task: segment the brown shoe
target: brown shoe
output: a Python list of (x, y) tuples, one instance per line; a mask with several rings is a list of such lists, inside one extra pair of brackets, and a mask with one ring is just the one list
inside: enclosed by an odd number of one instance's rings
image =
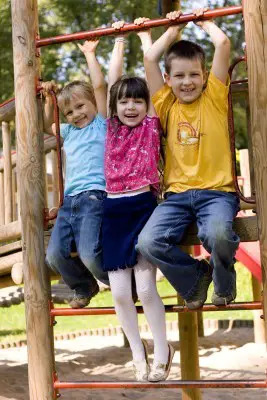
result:
[(97, 283), (96, 285), (93, 292), (89, 295), (88, 296), (77, 293), (74, 294), (74, 295), (68, 302), (71, 308), (77, 309), (79, 308), (83, 308), (85, 307), (90, 303), (91, 299), (99, 293), (99, 287)]

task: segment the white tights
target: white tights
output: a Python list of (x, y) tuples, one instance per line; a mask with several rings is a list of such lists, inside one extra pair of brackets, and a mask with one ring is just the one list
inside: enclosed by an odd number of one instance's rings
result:
[[(161, 363), (167, 363), (169, 350), (166, 335), (165, 311), (163, 303), (158, 294), (156, 286), (156, 268), (140, 255), (138, 255), (138, 262), (133, 269), (135, 276), (138, 297), (142, 304), (144, 312), (152, 333), (154, 341), (154, 361)], [(134, 361), (140, 361), (145, 359), (144, 349), (139, 332), (137, 314), (135, 306), (132, 297), (132, 287), (131, 282), (132, 268), (127, 268), (109, 272), (109, 277), (112, 295), (113, 296), (116, 313), (130, 345), (132, 352)]]

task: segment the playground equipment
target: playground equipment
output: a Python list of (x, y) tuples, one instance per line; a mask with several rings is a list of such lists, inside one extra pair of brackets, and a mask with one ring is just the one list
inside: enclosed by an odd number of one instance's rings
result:
[[(52, 330), (54, 317), (66, 315), (83, 315), (107, 313), (114, 313), (113, 309), (108, 308), (102, 309), (65, 310), (53, 308), (50, 302), (50, 284), (48, 274), (44, 261), (44, 237), (43, 233), (44, 215), (43, 142), (41, 132), (40, 104), (36, 98), (36, 83), (39, 77), (39, 59), (36, 48), (49, 44), (113, 34), (116, 32), (111, 28), (100, 29), (79, 34), (65, 35), (54, 38), (35, 40), (38, 29), (37, 0), (12, 0), (12, 17), (15, 83), (17, 144), (18, 150), (17, 159), (20, 187), (21, 220), (26, 312), (28, 347), (30, 400), (56, 399), (59, 389), (74, 388), (183, 388), (183, 399), (201, 399), (199, 388), (267, 388), (267, 380), (233, 381), (199, 381), (196, 314), (181, 306), (166, 306), (166, 312), (179, 312), (179, 321), (181, 345), (181, 359), (182, 381), (169, 381), (156, 383), (126, 382), (62, 382), (58, 380), (55, 371)], [(263, 29), (259, 29), (267, 8), (267, 2), (243, 0), (246, 39), (251, 118), (251, 131), (254, 162), (257, 209), (257, 216), (235, 219), (236, 230), (243, 241), (253, 241), (260, 240), (262, 269), (263, 273), (263, 292), (264, 324), (267, 329), (267, 231), (267, 169), (266, 162), (267, 142), (266, 135), (267, 123), (265, 110), (267, 102), (265, 90), (266, 86), (266, 55)], [(218, 308), (209, 304), (203, 307), (203, 311), (230, 309), (261, 309), (263, 304), (259, 301), (252, 303), (237, 303)], [(242, 12), (242, 7), (229, 8), (210, 11), (206, 14), (207, 18)], [(199, 244), (194, 226), (185, 239), (184, 244), (189, 245)], [(170, 24), (168, 19), (145, 22), (145, 26), (150, 27)], [(195, 15), (187, 14), (179, 22), (184, 22), (195, 19)], [(123, 29), (127, 31), (141, 29), (130, 23)]]

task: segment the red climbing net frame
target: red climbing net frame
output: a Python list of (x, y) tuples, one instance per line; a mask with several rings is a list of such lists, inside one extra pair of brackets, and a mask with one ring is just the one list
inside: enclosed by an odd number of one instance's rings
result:
[[(59, 381), (56, 373), (53, 374), (54, 386), (54, 398), (60, 397), (58, 389), (82, 389), (86, 388), (95, 389), (115, 389), (122, 388), (126, 389), (135, 388), (174, 388), (178, 389), (189, 388), (267, 388), (267, 375), (265, 380), (201, 380), (190, 381), (174, 380), (155, 383), (145, 382), (67, 382)], [(103, 36), (114, 35), (119, 32), (112, 28), (102, 28), (94, 30), (49, 38), (41, 39), (37, 38), (36, 43), (37, 48), (49, 45), (84, 39), (95, 38)], [(54, 308), (51, 302), (50, 312), (51, 318), (51, 326), (55, 323), (55, 317), (62, 316), (87, 315), (98, 315), (115, 314), (115, 309), (110, 307), (104, 308), (98, 308), (72, 309), (66, 308), (60, 309)], [(145, 28), (149, 28), (180, 23), (180, 24), (198, 19), (194, 14), (184, 14), (176, 22), (171, 22), (167, 19), (158, 19), (145, 22), (141, 27), (134, 24), (127, 24), (122, 28), (120, 32), (138, 31)], [(250, 302), (248, 303), (236, 303), (225, 306), (219, 307), (210, 304), (204, 305), (201, 311), (243, 310), (262, 309), (262, 302)], [(206, 11), (200, 19), (207, 19), (236, 14), (243, 12), (241, 6), (235, 6)], [(186, 307), (174, 305), (169, 305), (165, 307), (166, 312), (193, 312)], [(141, 307), (137, 307), (137, 313), (143, 312)]]

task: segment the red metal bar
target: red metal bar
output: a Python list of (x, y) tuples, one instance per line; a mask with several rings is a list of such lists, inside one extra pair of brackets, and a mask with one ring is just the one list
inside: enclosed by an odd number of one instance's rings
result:
[(59, 180), (59, 195), (60, 193), (59, 207), (61, 207), (63, 203), (64, 194), (63, 177), (62, 165), (61, 148), (60, 128), (59, 115), (59, 110), (56, 95), (54, 91), (51, 91), (54, 108), (54, 120), (56, 128), (56, 139), (57, 147), (56, 145), (58, 163), (57, 167)]
[(209, 388), (213, 389), (218, 388), (245, 388), (243, 389), (252, 388), (267, 388), (267, 381), (263, 380), (210, 380), (184, 381), (180, 380), (164, 381), (154, 383), (148, 382), (137, 382), (133, 381), (119, 382), (87, 382), (83, 381), (77, 382), (61, 382), (57, 380), (54, 383), (54, 388), (57, 389), (120, 389), (137, 389), (144, 388), (148, 389), (165, 388), (177, 389), (188, 388)]
[[(262, 309), (262, 304), (259, 300), (258, 302), (249, 302), (233, 303), (223, 306), (218, 307), (212, 304), (208, 304), (197, 310), (191, 310), (184, 306), (174, 305), (165, 305), (165, 311), (169, 313), (183, 312), (206, 311), (214, 311), (237, 310), (251, 310)], [(97, 308), (84, 308), (80, 309), (64, 308), (52, 308), (50, 312), (52, 316), (66, 316), (89, 315), (110, 315), (115, 314), (115, 309), (112, 307), (99, 307)], [(141, 305), (136, 307), (138, 313), (143, 313), (143, 309)]]
[(9, 103), (15, 101), (15, 97), (14, 97), (12, 98), (11, 98), (7, 100), (0, 104), (0, 108), (3, 107)]
[[(132, 23), (126, 25), (119, 31), (122, 32), (139, 31), (145, 28), (149, 28), (177, 24), (181, 24), (192, 21), (199, 20), (205, 20), (218, 17), (237, 14), (242, 13), (242, 6), (233, 6), (231, 7), (219, 8), (211, 10), (206, 11), (203, 16), (197, 17), (193, 14), (187, 14), (181, 15), (179, 19), (174, 22), (166, 18), (160, 19), (156, 19), (147, 21), (141, 26), (136, 25)], [(118, 34), (118, 31), (111, 27), (106, 28), (100, 28), (89, 31), (80, 32), (71, 34), (66, 34), (53, 37), (36, 40), (36, 46), (41, 47), (53, 44), (63, 43), (91, 38), (95, 38), (105, 36)]]

